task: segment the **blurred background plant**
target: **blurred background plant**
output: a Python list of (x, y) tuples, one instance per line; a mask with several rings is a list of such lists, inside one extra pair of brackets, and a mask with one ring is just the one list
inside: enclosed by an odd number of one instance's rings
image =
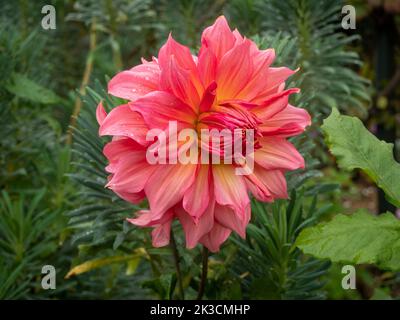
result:
[[(224, 13), (232, 26), (264, 48), (273, 47), (277, 52), (277, 64), (301, 69), (287, 85), (302, 87), (302, 93), (291, 102), (309, 110), (315, 122), (304, 136), (293, 141), (306, 157), (307, 170), (288, 176), (292, 199), (269, 204), (253, 203), (253, 216), (246, 241), (233, 236), (220, 253), (211, 255), (204, 298), (221, 298), (282, 299), (399, 298), (400, 276), (368, 265), (357, 266), (357, 290), (342, 290), (341, 285), (341, 263), (331, 264), (302, 254), (294, 245), (298, 235), (303, 229), (340, 213), (351, 212), (362, 206), (376, 213), (395, 210), (363, 173), (339, 171), (328, 152), (319, 129), (322, 120), (336, 107), (345, 114), (358, 116), (381, 139), (398, 144), (400, 115), (399, 92), (399, 1), (278, 0), (117, 0), (0, 1), (0, 184), (2, 191), (0, 203), (0, 299), (113, 299), (155, 298), (172, 299), (180, 297), (176, 268), (171, 248), (152, 249), (148, 232), (123, 222), (138, 208), (122, 201), (104, 187), (106, 179), (104, 158), (101, 151), (104, 140), (98, 137), (94, 113), (97, 103), (103, 98), (108, 109), (119, 103), (104, 90), (106, 81), (118, 71), (139, 63), (141, 58), (154, 56), (171, 31), (176, 39), (197, 51), (202, 29)], [(185, 298), (195, 298), (199, 288), (201, 269), (201, 249), (185, 250), (180, 227), (173, 225), (180, 258), (180, 270)], [(57, 290), (41, 289), (41, 267), (48, 264), (55, 265), (57, 272)], [(341, 29), (342, 8), (345, 3), (355, 5), (358, 25), (354, 31)], [(43, 30), (41, 8), (46, 4), (54, 5), (57, 15), (56, 30)]]

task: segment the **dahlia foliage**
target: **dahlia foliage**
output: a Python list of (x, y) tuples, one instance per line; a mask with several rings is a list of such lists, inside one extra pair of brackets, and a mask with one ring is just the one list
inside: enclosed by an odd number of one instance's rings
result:
[[(293, 88), (285, 90), (285, 80), (296, 72), (285, 67), (271, 67), (275, 57), (274, 49), (259, 50), (254, 42), (242, 36), (237, 30), (232, 31), (222, 15), (214, 24), (204, 30), (198, 55), (192, 55), (189, 49), (175, 41), (171, 36), (158, 52), (158, 57), (117, 74), (108, 84), (109, 93), (129, 101), (115, 108), (108, 115), (100, 103), (97, 110), (100, 135), (110, 135), (114, 137), (103, 150), (110, 164), (105, 168), (110, 174), (107, 186), (127, 202), (138, 203), (147, 197), (150, 210), (141, 210), (128, 222), (141, 227), (153, 227), (152, 236), (154, 246), (159, 247), (169, 244), (172, 220), (178, 219), (182, 225), (186, 238), (186, 246), (191, 249), (200, 243), (213, 252), (217, 251), (233, 230), (244, 239), (251, 214), (249, 193), (259, 201), (270, 202), (277, 198), (288, 198), (284, 172), (304, 167), (304, 160), (287, 138), (302, 133), (310, 123), (310, 115), (304, 110), (288, 104), (289, 95), (300, 91)], [(221, 138), (217, 144), (202, 141), (200, 136), (193, 135), (186, 139), (181, 140), (179, 134), (187, 128), (197, 133), (209, 131), (213, 141), (214, 133), (224, 130), (233, 133), (226, 141)], [(230, 143), (238, 144), (242, 149), (233, 156), (227, 156)], [(153, 159), (165, 155), (168, 161), (149, 161), (149, 154)], [(238, 173), (237, 168), (248, 168), (245, 173)], [(189, 161), (182, 161), (182, 155), (188, 155)], [(178, 140), (171, 137), (175, 131), (178, 135)], [(204, 149), (212, 156), (203, 156)], [(243, 147), (251, 151), (245, 153)]]

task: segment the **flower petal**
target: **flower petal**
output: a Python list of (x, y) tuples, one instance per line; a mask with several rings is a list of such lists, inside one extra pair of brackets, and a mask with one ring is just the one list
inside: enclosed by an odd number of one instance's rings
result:
[(120, 72), (109, 81), (108, 88), (108, 92), (113, 95), (128, 100), (133, 101), (152, 91), (157, 90), (159, 86), (159, 80), (160, 70), (158, 65), (154, 62), (146, 62), (146, 63), (136, 66), (129, 70)]
[(273, 137), (265, 137), (258, 139), (262, 147), (256, 150), (255, 155), (254, 161), (266, 169), (274, 169), (293, 170), (301, 168), (304, 168), (305, 163), (303, 158), (301, 155), (291, 143), (287, 141), (283, 138)]
[(246, 233), (246, 228), (250, 220), (251, 214), (251, 207), (249, 203), (244, 212), (243, 218), (238, 217), (232, 209), (226, 206), (216, 205), (215, 212), (215, 220), (223, 226), (236, 232), (240, 236), (245, 239)]
[(245, 183), (242, 176), (235, 174), (235, 168), (231, 165), (214, 165), (212, 169), (214, 184), (214, 190), (216, 201), (221, 205), (225, 205), (230, 207), (240, 218), (244, 219), (246, 214), (246, 209), (249, 204), (249, 198), (247, 192)]
[(141, 144), (147, 144), (146, 139), (146, 134), (148, 129), (141, 115), (138, 113), (131, 110), (128, 104), (124, 104), (115, 108), (109, 113), (100, 126), (99, 131), (99, 136), (107, 135), (120, 136), (132, 138), (136, 141)]
[(186, 243), (186, 248), (194, 248), (202, 237), (212, 229), (214, 222), (214, 215), (215, 201), (213, 200), (208, 203), (208, 205), (206, 209), (196, 223), (194, 218), (180, 206), (175, 209), (176, 214), (182, 225), (185, 233)]
[(171, 226), (172, 220), (170, 220), (154, 228), (152, 232), (151, 231), (152, 239), (152, 245), (155, 247), (161, 247), (165, 246), (169, 244), (170, 238)]
[(263, 135), (273, 136), (288, 137), (294, 136), (299, 134), (303, 132), (307, 126), (311, 125), (311, 118), (308, 112), (304, 109), (289, 105), (281, 111), (270, 118), (264, 121), (259, 127)]
[(164, 165), (155, 166), (157, 169), (148, 181), (145, 187), (145, 192), (149, 201), (151, 211), (155, 216), (159, 216), (180, 201), (188, 188), (190, 187), (193, 182), (195, 177), (196, 165), (188, 164), (184, 165), (180, 164), (170, 164)]
[(96, 119), (99, 125), (101, 125), (104, 121), (107, 116), (107, 114), (103, 106), (102, 102), (100, 102), (97, 107), (96, 110)]
[(205, 246), (212, 252), (218, 252), (220, 249), (221, 244), (226, 241), (229, 236), (231, 232), (231, 230), (227, 228), (223, 227), (223, 226), (216, 222), (214, 222), (213, 228), (206, 234), (200, 239), (200, 243), (201, 243)]
[(141, 114), (145, 122), (149, 128), (155, 128), (163, 130), (169, 127), (169, 121), (177, 121), (179, 130), (183, 128), (189, 128), (193, 127), (196, 119), (196, 115), (193, 111), (191, 107), (184, 103), (173, 95), (167, 92), (159, 91), (154, 91), (139, 99), (130, 105), (133, 110)]
[(128, 138), (121, 138), (123, 139), (114, 140), (106, 144), (103, 150), (104, 155), (105, 155), (109, 162), (109, 164), (106, 168), (107, 172), (113, 173), (117, 170), (118, 166), (118, 162), (122, 159), (126, 158), (130, 158), (134, 162), (140, 161), (144, 159), (145, 150), (144, 147), (137, 143), (133, 140)]
[(200, 218), (203, 214), (206, 209), (209, 205), (211, 195), (210, 192), (210, 188), (212, 191), (211, 173), (209, 165), (203, 165), (199, 164), (197, 170), (195, 179), (193, 183), (187, 190), (183, 198), (183, 208), (187, 211), (189, 215), (196, 219)]
[(249, 40), (244, 40), (244, 42), (236, 46), (223, 56), (217, 70), (216, 81), (218, 85), (217, 92), (218, 100), (234, 99), (245, 86), (251, 78), (253, 65), (250, 59), (250, 48), (251, 44)]
[(203, 47), (210, 48), (216, 57), (218, 61), (235, 45), (236, 39), (229, 26), (224, 16), (219, 16), (213, 25), (205, 29), (202, 34), (201, 42)]
[[(169, 92), (174, 95), (181, 100), (191, 106), (193, 110), (197, 112), (197, 110), (200, 100), (200, 96), (194, 83), (190, 71), (181, 67), (177, 62), (175, 56), (171, 55), (166, 66), (162, 69), (161, 76), (161, 80), (160, 85), (162, 90)], [(201, 90), (202, 95), (203, 90)]]
[(272, 95), (255, 107), (251, 108), (251, 110), (257, 117), (263, 121), (265, 121), (278, 113), (282, 111), (288, 106), (289, 96), (291, 94), (300, 92), (298, 88), (291, 88)]

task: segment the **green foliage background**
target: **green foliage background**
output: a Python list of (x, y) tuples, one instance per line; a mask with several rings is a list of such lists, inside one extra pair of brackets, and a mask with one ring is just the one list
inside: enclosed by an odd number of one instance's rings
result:
[[(279, 299), (370, 298), (379, 293), (390, 298), (400, 297), (400, 278), (396, 272), (386, 273), (375, 266), (358, 266), (359, 280), (370, 292), (346, 291), (341, 288), (341, 261), (332, 263), (305, 255), (295, 245), (301, 231), (348, 209), (342, 203), (361, 191), (352, 176), (338, 171), (332, 158), (328, 153), (319, 127), (333, 106), (343, 113), (370, 120), (369, 106), (374, 93), (369, 82), (371, 62), (365, 56), (359, 57), (361, 39), (359, 35), (344, 33), (340, 26), (342, 0), (216, 0), (100, 0), (0, 1), (0, 187), (0, 299), (121, 299), (150, 298), (173, 299), (179, 297), (176, 272), (170, 247), (152, 249), (148, 230), (139, 229), (124, 222), (138, 208), (121, 200), (104, 187), (106, 179), (104, 169), (106, 162), (101, 150), (106, 141), (98, 137), (94, 110), (102, 98), (108, 110), (117, 105), (119, 100), (107, 95), (105, 88), (107, 80), (119, 71), (139, 63), (141, 57), (155, 56), (171, 30), (174, 38), (197, 51), (202, 30), (220, 15), (225, 14), (233, 28), (237, 27), (241, 33), (254, 39), (262, 48), (274, 47), (278, 56), (275, 64), (301, 69), (287, 84), (302, 88), (302, 93), (293, 98), (292, 103), (307, 109), (313, 115), (313, 125), (305, 134), (292, 140), (306, 159), (307, 169), (287, 174), (291, 198), (271, 204), (252, 203), (253, 217), (245, 240), (232, 236), (221, 252), (210, 257), (209, 276), (205, 292), (206, 299)], [(184, 248), (183, 236), (179, 225), (174, 225), (186, 298), (196, 298), (201, 272), (201, 248), (189, 251)], [(41, 268), (49, 263), (57, 269), (57, 290), (41, 289)], [(43, 30), (40, 24), (42, 18), (41, 9), (46, 4), (53, 4), (57, 13), (57, 29)]]

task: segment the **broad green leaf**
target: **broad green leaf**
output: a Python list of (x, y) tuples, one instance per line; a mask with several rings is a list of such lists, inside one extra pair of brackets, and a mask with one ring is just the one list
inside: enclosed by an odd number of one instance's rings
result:
[(360, 120), (356, 117), (344, 116), (339, 113), (336, 109), (333, 109), (331, 114), (324, 122), (322, 126), (326, 139), (328, 145), (332, 153), (336, 156), (339, 166), (344, 169), (350, 170), (358, 168), (364, 171), (385, 193), (388, 200), (396, 206), (400, 208), (400, 164), (395, 161), (393, 155), (393, 144), (388, 143), (379, 140), (365, 128)]
[(305, 253), (323, 259), (327, 258), (334, 262), (343, 262), (357, 264), (365, 263), (370, 264), (375, 264), (384, 269), (400, 270), (400, 221), (392, 213), (386, 213), (379, 216), (374, 216), (361, 210), (351, 215), (346, 215), (340, 214), (334, 217), (331, 221), (322, 223), (316, 226), (305, 229), (302, 231), (296, 241), (296, 245)]
[(11, 81), (6, 87), (7, 90), (15, 95), (20, 98), (26, 99), (37, 103), (46, 104), (52, 104), (60, 102), (61, 98), (57, 96), (54, 92), (40, 85), (26, 77), (24, 74), (14, 73), (11, 78)]

